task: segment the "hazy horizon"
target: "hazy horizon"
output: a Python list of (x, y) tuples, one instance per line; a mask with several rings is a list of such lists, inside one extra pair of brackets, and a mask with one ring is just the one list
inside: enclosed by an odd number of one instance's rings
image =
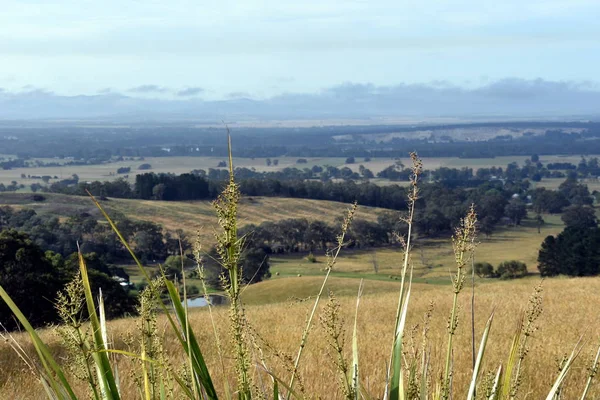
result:
[(223, 1), (207, 5), (187, 0), (77, 2), (73, 0), (31, 1), (6, 4), (0, 17), (0, 108), (0, 118), (73, 118), (162, 116), (166, 118), (355, 118), (421, 116), (451, 117), (504, 116), (559, 117), (595, 115), (600, 105), (600, 87), (597, 67), (600, 63), (600, 3), (590, 0), (479, 1), (475, 0), (433, 1), (362, 1), (310, 0), (296, 4), (269, 0)]

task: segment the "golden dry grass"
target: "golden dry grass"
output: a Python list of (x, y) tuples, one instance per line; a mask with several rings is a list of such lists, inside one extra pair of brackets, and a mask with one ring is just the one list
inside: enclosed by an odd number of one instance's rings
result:
[[(594, 305), (600, 303), (600, 281), (596, 278), (552, 279), (544, 283), (544, 311), (539, 321), (540, 328), (532, 337), (531, 350), (525, 363), (525, 377), (521, 393), (525, 398), (540, 399), (548, 390), (557, 373), (556, 359), (569, 352), (580, 336), (585, 334), (588, 341), (577, 364), (566, 381), (565, 399), (576, 398), (585, 378), (585, 363), (590, 357), (600, 332), (600, 321)], [(321, 280), (316, 277), (278, 279), (251, 286), (243, 295), (250, 304), (246, 308), (248, 319), (260, 336), (284, 353), (294, 353), (297, 348), (308, 311), (313, 302), (292, 300), (260, 305), (264, 294), (284, 292), (289, 297), (301, 298), (316, 293)], [(366, 287), (358, 321), (361, 374), (362, 383), (376, 396), (381, 396), (385, 379), (385, 369), (389, 357), (399, 284), (390, 282), (369, 282)], [(538, 280), (527, 279), (516, 281), (478, 284), (476, 298), (476, 328), (478, 341), (486, 319), (495, 310), (495, 317), (487, 348), (484, 366), (485, 371), (496, 369), (499, 363), (505, 362), (512, 337), (520, 314), (527, 306), (527, 300)], [(445, 353), (446, 323), (451, 305), (451, 287), (415, 284), (413, 288), (408, 327), (419, 324), (430, 301), (435, 303), (429, 340), (435, 377), (438, 373)], [(300, 369), (308, 393), (329, 399), (340, 398), (326, 346), (322, 328), (317, 325), (312, 330)], [(33, 374), (27, 371), (5, 343), (0, 343), (0, 399), (44, 399), (43, 389)], [(456, 398), (464, 396), (466, 383), (470, 375), (471, 361), (468, 292), (461, 295), (459, 328), (457, 333), (454, 358)], [(216, 386), (221, 392), (223, 379), (219, 366), (208, 311), (203, 309), (192, 312), (191, 320), (209, 364), (209, 368), (216, 378)], [(351, 326), (355, 300), (352, 294), (357, 290), (358, 280), (332, 278), (330, 287), (340, 294), (349, 294), (339, 298), (347, 328)], [(123, 399), (136, 398), (129, 377), (131, 366), (127, 360), (120, 360), (119, 370), (123, 383)], [(116, 343), (127, 332), (133, 329), (133, 319), (124, 319), (110, 322), (109, 328)], [(227, 308), (216, 308), (215, 315), (217, 329), (223, 343), (227, 346)], [(175, 366), (183, 359), (172, 335), (166, 334), (165, 347)], [(263, 346), (270, 367), (283, 376), (287, 375), (269, 349)], [(55, 336), (49, 329), (41, 334), (60, 355)], [(231, 360), (226, 357), (227, 372), (231, 378)], [(595, 388), (589, 398), (598, 398), (600, 392)], [(16, 335), (22, 344), (28, 341), (23, 335)], [(350, 332), (346, 336), (349, 357)], [(407, 342), (410, 348), (410, 334), (406, 335)], [(31, 346), (27, 345), (29, 352), (33, 353)]]

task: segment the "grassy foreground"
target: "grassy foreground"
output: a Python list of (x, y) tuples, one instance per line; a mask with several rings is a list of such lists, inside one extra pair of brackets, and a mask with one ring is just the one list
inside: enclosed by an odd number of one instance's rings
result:
[[(552, 279), (544, 282), (544, 310), (539, 320), (539, 329), (531, 339), (531, 356), (526, 360), (524, 373), (528, 378), (521, 392), (529, 399), (540, 399), (545, 397), (557, 374), (557, 363), (583, 333), (589, 340), (566, 383), (563, 399), (579, 398), (595, 343), (600, 335), (600, 319), (593, 304), (600, 304), (600, 281), (596, 278)], [(262, 337), (284, 353), (293, 354), (302, 334), (302, 328), (312, 303), (307, 297), (316, 294), (322, 279), (315, 277), (290, 278), (253, 284), (243, 294), (248, 318)], [(370, 281), (366, 284), (358, 324), (359, 333), (358, 340), (362, 377), (374, 393), (383, 393), (384, 376), (394, 322), (390, 316), (395, 313), (399, 283)], [(518, 320), (538, 279), (532, 278), (524, 280), (478, 284), (476, 290), (476, 337), (480, 337), (488, 315), (495, 309), (495, 320), (491, 331), (483, 371), (495, 370), (498, 364), (505, 361)], [(451, 306), (451, 288), (447, 286), (414, 285), (407, 327), (409, 332), (417, 325), (422, 326), (423, 317), (430, 303), (434, 303), (430, 336), (432, 359), (441, 361), (444, 355), (447, 316)], [(331, 357), (327, 353), (327, 344), (323, 328), (317, 325), (307, 345), (301, 370), (304, 385), (316, 393), (328, 393), (327, 398), (343, 398), (339, 392)], [(39, 382), (4, 342), (0, 342), (0, 399), (40, 399), (46, 396)], [(216, 383), (224, 379), (221, 373), (208, 310), (198, 309), (191, 312), (191, 327), (196, 333)], [(469, 301), (466, 295), (459, 304), (461, 312), (456, 340), (455, 365), (471, 365)], [(358, 280), (332, 278), (329, 287), (338, 294), (346, 327), (351, 327)], [(112, 339), (118, 347), (124, 347), (123, 339), (134, 330), (135, 319), (123, 319), (107, 323)], [(219, 335), (226, 341), (229, 319), (227, 306), (213, 310)], [(470, 368), (458, 368), (455, 378), (456, 398), (465, 398), (464, 388), (470, 377)], [(41, 336), (59, 356), (64, 353), (53, 330), (43, 330)], [(118, 364), (121, 377), (126, 378), (138, 367), (129, 360), (121, 359)], [(170, 354), (178, 354), (180, 350), (174, 336), (167, 331), (165, 350)], [(124, 385), (122, 399), (137, 398), (135, 385)], [(31, 354), (33, 350), (24, 333), (15, 336)], [(350, 356), (351, 333), (346, 333), (346, 355)], [(600, 391), (593, 387), (588, 399), (598, 398)], [(228, 372), (233, 368), (232, 359), (226, 359)], [(164, 328), (167, 321), (161, 316), (158, 325)], [(183, 362), (185, 358), (174, 356), (174, 364)], [(419, 345), (420, 333), (415, 333), (415, 345)], [(264, 349), (270, 359), (277, 360), (276, 356)], [(283, 368), (278, 365), (276, 370), (283, 375)], [(85, 384), (80, 384), (79, 390), (85, 391)], [(272, 304), (260, 304), (278, 300), (282, 301)]]

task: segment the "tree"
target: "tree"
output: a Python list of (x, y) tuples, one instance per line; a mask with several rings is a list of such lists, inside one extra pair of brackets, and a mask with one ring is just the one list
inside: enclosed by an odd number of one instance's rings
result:
[(545, 212), (553, 214), (561, 213), (564, 208), (569, 205), (569, 201), (563, 193), (543, 188), (537, 189), (533, 192), (533, 208), (536, 213), (540, 213)]
[(183, 270), (191, 268), (195, 265), (194, 261), (189, 258), (185, 256), (173, 255), (168, 257), (165, 261), (163, 265), (165, 276), (171, 280), (177, 280), (177, 282), (181, 282), (182, 278)]
[(541, 228), (545, 223), (545, 222), (541, 214), (537, 213), (535, 218), (538, 234), (541, 233)]
[(505, 215), (511, 220), (514, 225), (520, 225), (522, 219), (527, 216), (527, 211), (525, 203), (519, 199), (512, 199), (509, 203), (505, 208)]
[(355, 158), (352, 156), (348, 157), (347, 157), (345, 161), (345, 164), (354, 164), (355, 162)]
[[(60, 271), (47, 259), (45, 254), (40, 247), (33, 243), (28, 235), (12, 230), (0, 232), (0, 284), (13, 300), (31, 323), (36, 327), (56, 320), (57, 316), (53, 302), (58, 292), (67, 281), (68, 277)], [(12, 316), (12, 312), (4, 302), (0, 302), (0, 323), (8, 329), (13, 329), (18, 326)]]
[(593, 202), (593, 198), (592, 198), (587, 185), (582, 184), (578, 183), (576, 179), (571, 178), (567, 178), (559, 187), (559, 192), (563, 194), (567, 198), (571, 204), (582, 205), (591, 205)]
[(269, 158), (266, 159), (266, 164), (267, 166), (271, 166), (272, 162), (273, 161)]
[(163, 200), (166, 190), (167, 186), (163, 183), (162, 183), (155, 185), (152, 189), (152, 194), (154, 199), (159, 200)]
[(561, 219), (567, 227), (588, 228), (598, 227), (598, 220), (595, 214), (595, 210), (589, 206), (574, 205), (566, 208), (562, 214)]
[(535, 163), (539, 162), (539, 156), (538, 154), (534, 154), (531, 156), (531, 160), (534, 164)]
[(518, 261), (513, 260), (500, 263), (495, 272), (495, 275), (501, 279), (513, 279), (523, 277), (527, 275), (527, 267), (525, 263)]
[(136, 223), (136, 232), (132, 241), (135, 243), (137, 252), (141, 255), (142, 260), (146, 262), (165, 259), (167, 254), (167, 250), (163, 239), (162, 228), (154, 223), (145, 221)]
[(483, 233), (487, 237), (489, 238), (492, 234), (494, 229), (495, 223), (492, 217), (488, 216), (484, 216), (479, 222), (479, 231)]
[(145, 164), (142, 164), (138, 166), (138, 170), (148, 170), (152, 168), (151, 164), (147, 163), (143, 163)]
[(247, 248), (242, 254), (241, 262), (242, 272), (242, 279), (244, 283), (255, 283), (271, 277), (269, 259), (269, 255), (263, 248)]
[(481, 278), (490, 278), (494, 277), (494, 269), (492, 265), (490, 263), (486, 262), (478, 262), (474, 264), (474, 270), (475, 274)]
[(552, 236), (546, 237), (541, 246), (538, 256), (538, 268), (542, 276), (568, 275), (571, 276), (592, 276), (600, 274), (600, 228), (588, 228), (568, 227), (556, 237)]

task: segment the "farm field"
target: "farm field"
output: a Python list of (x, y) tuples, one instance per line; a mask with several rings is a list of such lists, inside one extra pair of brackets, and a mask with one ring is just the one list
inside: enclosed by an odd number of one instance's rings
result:
[[(217, 168), (218, 163), (226, 159), (223, 157), (149, 157), (141, 161), (121, 161), (98, 165), (19, 168), (8, 170), (0, 170), (0, 182), (6, 185), (14, 181), (28, 186), (32, 183), (41, 183), (40, 180), (21, 178), (21, 174), (39, 176), (47, 175), (61, 179), (66, 179), (77, 173), (81, 181), (98, 181), (113, 180), (126, 175), (129, 182), (134, 182), (136, 174), (147, 172), (180, 174), (189, 172), (195, 169), (202, 169)], [(375, 174), (393, 164), (396, 160), (389, 158), (374, 158), (366, 163), (362, 157), (357, 157), (354, 164), (345, 164), (346, 157), (306, 158), (307, 163), (297, 164), (298, 157), (277, 157), (279, 165), (266, 166), (266, 158), (234, 158), (235, 167), (254, 168), (258, 171), (278, 171), (290, 167), (301, 168), (311, 168), (316, 165), (323, 166), (328, 165), (336, 167), (346, 166), (354, 171), (358, 171), (360, 165), (363, 165)], [(431, 158), (426, 157), (422, 159), (425, 169), (435, 169), (440, 167), (457, 168), (469, 167), (475, 170), (494, 166), (503, 168), (511, 162), (516, 162), (522, 166), (528, 157), (524, 156), (503, 157), (474, 159), (465, 159), (453, 157)], [(569, 156), (551, 155), (540, 157), (540, 162), (544, 163), (557, 162), (569, 162), (577, 164), (581, 158), (580, 156)], [(116, 174), (117, 168), (130, 167), (132, 171), (128, 174)], [(148, 170), (139, 171), (138, 167), (146, 162), (153, 167)], [(399, 159), (406, 165), (410, 165), (410, 161), (406, 154)], [(45, 159), (39, 159), (46, 162), (62, 162), (65, 160)]]

